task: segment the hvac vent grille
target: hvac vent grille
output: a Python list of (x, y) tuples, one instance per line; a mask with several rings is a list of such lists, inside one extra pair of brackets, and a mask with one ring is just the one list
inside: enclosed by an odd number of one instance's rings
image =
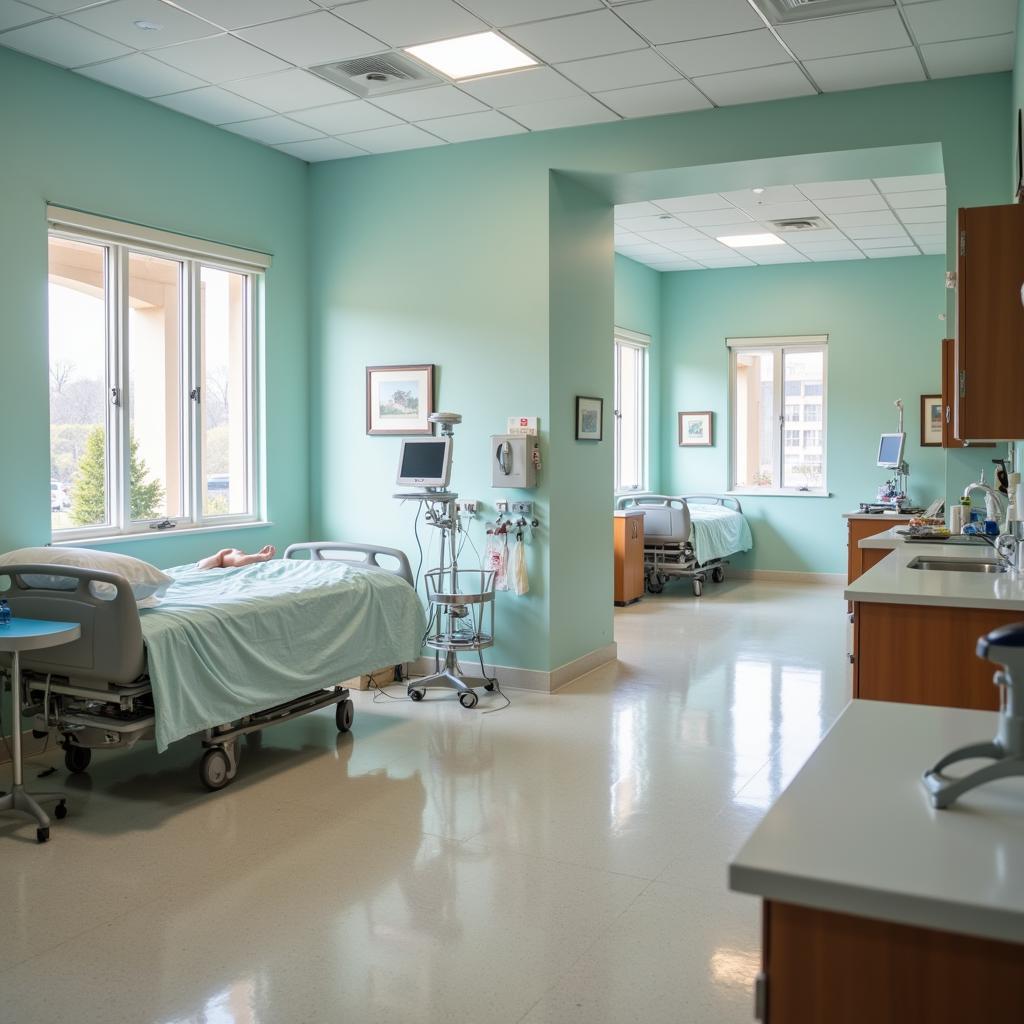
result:
[(773, 24), (784, 24), (872, 10), (896, 7), (896, 0), (754, 0), (757, 5)]
[(831, 224), (822, 217), (807, 217), (805, 218), (788, 218), (770, 221), (771, 226), (780, 233), (806, 232), (830, 228)]
[(361, 97), (369, 97), (412, 90), (439, 83), (439, 79), (419, 64), (397, 53), (387, 53), (326, 64), (310, 68), (317, 75)]

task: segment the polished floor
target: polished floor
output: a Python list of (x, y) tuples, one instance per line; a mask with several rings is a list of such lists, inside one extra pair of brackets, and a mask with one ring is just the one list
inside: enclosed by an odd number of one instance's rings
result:
[(752, 1019), (752, 985), (759, 961), (758, 906), (726, 889), (727, 860), (815, 746), (848, 699), (844, 610), (839, 588), (727, 581), (696, 602), (684, 586), (617, 613), (620, 663), (590, 674), (553, 697), (513, 691), (513, 707), (495, 715), (463, 710), (450, 698), (378, 703), (359, 693), (353, 733), (339, 738), (331, 715), (319, 714), (276, 728), (246, 746), (238, 780), (218, 795), (201, 792), (196, 773), (198, 743), (186, 741), (159, 757), (152, 748), (97, 756), (87, 776), (36, 778), (55, 757), (34, 759), (27, 774), (31, 789), (66, 789), (72, 816), (54, 825), (52, 842), (37, 847), (32, 826), (0, 818), (0, 1022), (203, 1022), (209, 1024), (335, 1022), (744, 1024)]

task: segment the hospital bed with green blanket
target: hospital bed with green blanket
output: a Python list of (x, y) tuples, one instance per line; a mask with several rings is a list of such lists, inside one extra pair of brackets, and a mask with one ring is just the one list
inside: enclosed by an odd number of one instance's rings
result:
[(405, 554), (397, 549), (323, 542), (288, 547), (283, 558), (238, 568), (199, 571), (193, 564), (167, 570), (173, 581), (157, 607), (139, 608), (127, 580), (115, 573), (57, 565), (9, 565), (0, 570), (0, 598), (7, 598), (15, 616), (80, 623), (80, 640), (22, 658), (24, 713), (33, 715), (35, 732), (59, 736), (69, 771), (85, 771), (94, 749), (125, 747), (153, 738), (161, 752), (178, 739), (200, 733), (205, 748), (199, 774), (208, 789), (222, 789), (238, 772), (241, 736), (334, 704), (338, 730), (348, 732), (353, 722), (353, 704), (343, 682), (361, 674), (412, 661), (420, 655), (426, 622)]
[(632, 508), (644, 512), (644, 538), (645, 584), (650, 593), (660, 593), (671, 578), (689, 578), (695, 596), (700, 597), (708, 576), (715, 582), (723, 581), (728, 555), (751, 550), (752, 535), (738, 499), (730, 496), (710, 495), (671, 496), (651, 494), (638, 494), (620, 498), (617, 503), (618, 508)]

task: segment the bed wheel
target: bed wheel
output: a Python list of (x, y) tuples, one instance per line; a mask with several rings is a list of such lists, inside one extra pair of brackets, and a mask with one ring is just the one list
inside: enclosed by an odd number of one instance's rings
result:
[(54, 815), (57, 820), (62, 820), (67, 817), (68, 813), (66, 802), (62, 799), (54, 809)]
[(336, 706), (336, 722), (337, 728), (340, 733), (346, 733), (350, 731), (354, 717), (354, 703), (350, 698), (339, 702)]
[(91, 762), (92, 751), (88, 748), (75, 745), (69, 745), (65, 747), (65, 766), (69, 773), (76, 774), (86, 771)]
[(476, 693), (472, 691), (464, 691), (459, 694), (459, 702), (464, 708), (471, 709), (477, 705), (478, 701), (478, 697)]
[(703, 581), (695, 578), (692, 583), (693, 593), (695, 597), (701, 597), (703, 590)]
[(716, 583), (721, 583), (725, 577), (725, 571), (723, 566), (715, 566), (712, 571), (712, 580)]
[(409, 699), (415, 702), (422, 701), (425, 695), (425, 690), (413, 688), (409, 690), (408, 693)]
[(37, 842), (40, 844), (46, 843), (49, 839), (49, 835), (50, 831), (48, 827), (38, 827), (36, 834)]
[(487, 692), (494, 692), (497, 686), (496, 682), (488, 682), (484, 687)]
[(214, 747), (205, 751), (200, 764), (200, 777), (203, 784), (209, 791), (216, 791), (225, 787), (230, 780), (230, 763), (227, 755), (222, 749)]
[(647, 577), (646, 585), (648, 593), (657, 594), (662, 592), (664, 588), (664, 578), (657, 574), (653, 574)]

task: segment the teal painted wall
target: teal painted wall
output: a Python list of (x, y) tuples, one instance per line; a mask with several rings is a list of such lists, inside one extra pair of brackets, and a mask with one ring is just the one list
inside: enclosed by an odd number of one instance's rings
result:
[(1011, 168), (1013, 175), (1011, 189), (1011, 200), (1017, 184), (1016, 174), (1018, 123), (1018, 111), (1024, 108), (1024, 0), (1019, 0), (1017, 23), (1015, 59), (1012, 81), (1011, 126)]
[[(661, 337), (661, 273), (619, 254), (614, 255), (614, 317), (616, 326), (649, 335), (651, 340), (648, 358), (649, 378), (649, 418), (651, 424), (659, 424), (662, 418), (660, 382), (663, 370), (663, 347)], [(656, 492), (661, 490), (661, 464), (662, 432), (652, 428), (649, 437), (648, 457), (649, 489)]]
[(48, 388), (46, 202), (267, 252), (275, 258), (267, 277), (265, 351), (268, 511), (274, 526), (202, 536), (165, 536), (118, 544), (116, 549), (164, 566), (194, 560), (214, 547), (280, 545), (309, 536), (308, 414), (307, 165), (292, 158), (148, 102), (5, 49), (0, 51), (0, 220), (5, 256), (0, 281), (0, 386), (6, 435), (0, 450), (0, 550), (50, 542)]

